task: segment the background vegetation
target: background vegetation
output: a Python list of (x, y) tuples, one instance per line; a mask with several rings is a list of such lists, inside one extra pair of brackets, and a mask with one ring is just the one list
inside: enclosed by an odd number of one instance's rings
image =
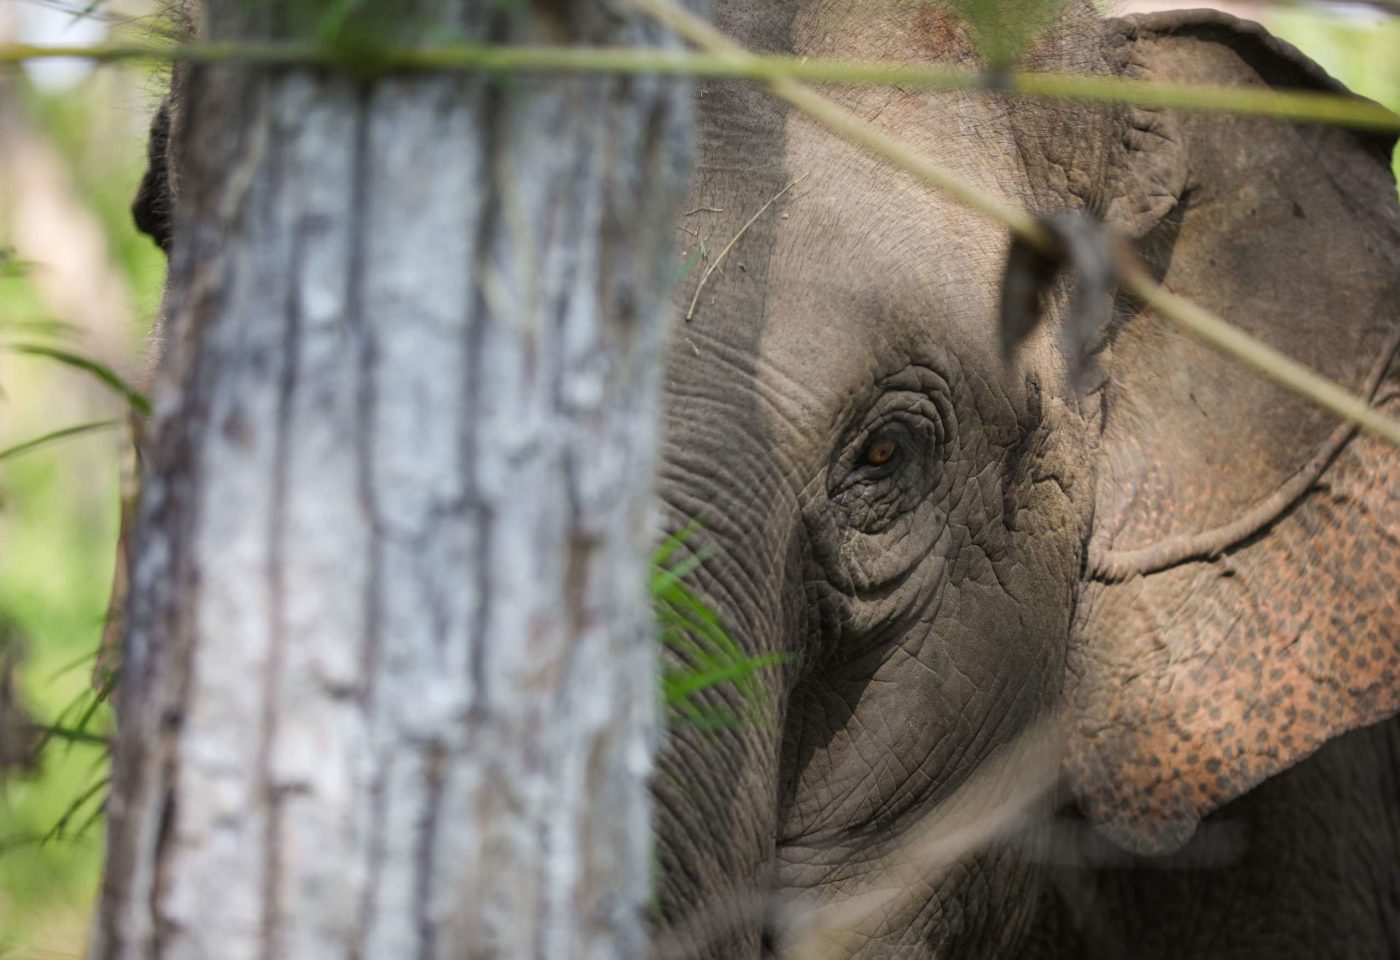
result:
[[(42, 71), (0, 73), (0, 450), (65, 427), (123, 417), (126, 403), (87, 373), (14, 347), (38, 344), (81, 353), (138, 382), (150, 321), (155, 313), (165, 263), (153, 245), (134, 231), (126, 209), (143, 167), (145, 129), (161, 83), (141, 68), (52, 64)], [(124, 433), (109, 428), (44, 445), (24, 454), (0, 457), (0, 635), (18, 638), (27, 654), (19, 678), (29, 712), (44, 722), (104, 736), (111, 721), (103, 705), (92, 711), (92, 665), (104, 623), (118, 522), (118, 473)], [(104, 751), (88, 743), (55, 738), (46, 747), (34, 776), (8, 781), (0, 798), (0, 960), (81, 956), (86, 916), (96, 891), (102, 836), (99, 804), (105, 775)], [(1342, 12), (1269, 5), (1249, 11), (1357, 90), (1400, 111), (1400, 22), (1352, 7)], [(81, 42), (101, 36), (141, 38), (154, 5), (142, 0), (89, 5), (79, 0), (22, 0), (0, 5), (0, 41)], [(655, 588), (683, 617), (700, 616), (675, 576), (659, 573)], [(720, 674), (736, 669), (721, 659), (711, 667)], [(675, 702), (684, 700), (685, 689), (667, 690)]]
[[(0, 268), (0, 450), (68, 426), (124, 417), (125, 403), (91, 376), (44, 356), (18, 352), (16, 345), (47, 346), (88, 356), (134, 380), (160, 294), (164, 265), (158, 250), (131, 226), (128, 205), (145, 163), (142, 144), (158, 82), (139, 70), (95, 70), (61, 62), (44, 71), (0, 75), (0, 248), (14, 251), (7, 268)], [(29, 713), (39, 721), (77, 727), (93, 700), (92, 662), (105, 618), (118, 522), (118, 467), (124, 432), (107, 428), (45, 445), (30, 452), (0, 459), (0, 628), (17, 637), (25, 653), (20, 683)], [(55, 740), (46, 745), (34, 777), (10, 779), (0, 797), (0, 958), (79, 957), (100, 864), (102, 829), (97, 814), (106, 772), (104, 751), (91, 745)], [(0, 3), (0, 42), (35, 38), (41, 28), (51, 41), (89, 39), (146, 8), (106, 9), (84, 22), (59, 5), (21, 3)], [(86, 720), (89, 731), (104, 735), (111, 720), (103, 706)]]

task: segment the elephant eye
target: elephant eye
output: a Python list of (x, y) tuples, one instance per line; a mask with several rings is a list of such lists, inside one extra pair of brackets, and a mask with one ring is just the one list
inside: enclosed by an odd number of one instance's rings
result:
[(857, 482), (869, 482), (882, 479), (895, 471), (902, 463), (905, 450), (897, 427), (886, 427), (873, 435), (860, 449), (853, 463), (851, 480)]
[(864, 453), (863, 460), (866, 465), (873, 466), (883, 466), (895, 457), (897, 450), (897, 445), (893, 439), (887, 437), (878, 439), (868, 445)]
[(910, 367), (890, 376), (872, 403), (857, 412), (832, 448), (825, 475), (827, 501), (844, 527), (865, 534), (878, 534), (929, 499), (946, 474), (939, 468), (955, 439), (956, 423), (946, 380), (930, 368)]

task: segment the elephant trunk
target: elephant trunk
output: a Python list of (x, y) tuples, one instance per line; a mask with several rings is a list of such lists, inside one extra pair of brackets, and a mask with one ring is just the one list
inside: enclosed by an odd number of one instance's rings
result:
[[(777, 832), (777, 781), (789, 662), (760, 667), (741, 682), (725, 681), (695, 693), (688, 702), (697, 712), (673, 716), (659, 757), (654, 786), (658, 862), (657, 897), (662, 929), (658, 931), (656, 955), (736, 959), (760, 957)], [(692, 528), (681, 549), (704, 559), (684, 582), (719, 619), (727, 635), (747, 659), (782, 654), (793, 631), (792, 593), (784, 584), (794, 572), (788, 558), (797, 509), (774, 509), (774, 505), (797, 502), (770, 461), (763, 437), (744, 438), (741, 431), (713, 426), (733, 419), (708, 417), (703, 424), (672, 416), (660, 480), (664, 524), (668, 530)], [(667, 668), (684, 671), (696, 666), (684, 650), (667, 649)]]

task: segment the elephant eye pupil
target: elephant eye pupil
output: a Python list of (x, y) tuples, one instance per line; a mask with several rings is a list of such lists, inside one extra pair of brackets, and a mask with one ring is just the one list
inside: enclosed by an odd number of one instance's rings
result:
[(896, 455), (897, 447), (893, 439), (885, 438), (876, 441), (868, 447), (865, 456), (865, 462), (872, 466), (881, 466), (886, 464)]

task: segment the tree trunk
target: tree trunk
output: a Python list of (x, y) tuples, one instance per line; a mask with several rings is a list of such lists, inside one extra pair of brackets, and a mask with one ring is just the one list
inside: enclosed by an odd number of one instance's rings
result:
[[(643, 956), (650, 861), (647, 781), (656, 725), (656, 652), (647, 605), (645, 568), (670, 239), (688, 155), (688, 92), (683, 84), (647, 78), (419, 74), (358, 78), (335, 72), (217, 65), (190, 69), (172, 142), (179, 185), (165, 342), (134, 547), (106, 874), (91, 956), (105, 960), (274, 960)], [(660, 43), (657, 32), (597, 0), (558, 4), (454, 0), (442, 19), (455, 37), (492, 42)], [(217, 41), (278, 32), (254, 17), (277, 5), (223, 0), (205, 10), (206, 36)]]

